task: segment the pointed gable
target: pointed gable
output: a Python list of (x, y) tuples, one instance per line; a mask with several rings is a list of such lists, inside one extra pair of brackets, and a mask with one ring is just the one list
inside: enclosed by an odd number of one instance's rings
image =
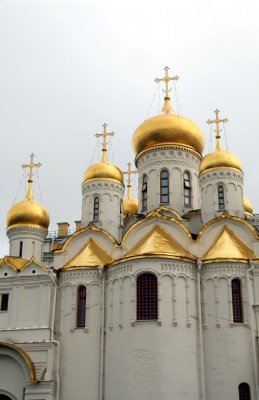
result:
[(206, 263), (219, 261), (231, 261), (246, 262), (257, 259), (256, 255), (254, 253), (232, 230), (225, 226), (218, 235), (212, 245), (203, 257), (203, 262)]
[(109, 253), (105, 250), (91, 237), (87, 242), (73, 258), (66, 263), (62, 270), (67, 270), (83, 268), (92, 268), (107, 264), (112, 262), (112, 258)]
[(17, 257), (5, 256), (4, 258), (0, 259), (0, 267), (6, 265), (10, 267), (15, 271), (17, 272), (21, 271), (28, 262), (28, 260)]
[(186, 250), (165, 230), (159, 225), (156, 225), (137, 245), (124, 256), (125, 258), (143, 256), (149, 256), (180, 259), (187, 260), (195, 260), (195, 258)]

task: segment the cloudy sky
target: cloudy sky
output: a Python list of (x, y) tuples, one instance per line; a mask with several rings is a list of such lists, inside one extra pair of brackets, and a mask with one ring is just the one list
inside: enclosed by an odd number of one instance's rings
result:
[[(35, 193), (38, 200), (44, 203), (51, 215), (51, 230), (55, 230), (57, 222), (68, 221), (74, 229), (74, 221), (81, 218), (81, 185), (83, 173), (90, 163), (98, 160), (98, 148), (94, 134), (100, 131), (103, 121), (117, 134), (113, 139), (110, 159), (124, 170), (128, 162), (134, 160), (131, 144), (132, 135), (137, 126), (147, 117), (158, 112), (161, 107), (162, 97), (154, 82), (154, 78), (162, 76), (164, 66), (169, 65), (171, 73), (181, 77), (175, 86), (182, 113), (197, 122), (203, 130), (207, 141), (205, 152), (209, 150), (210, 127), (205, 123), (208, 118), (212, 118), (215, 108), (221, 109), (221, 116), (229, 119), (226, 130), (228, 148), (239, 156), (243, 164), (245, 175), (245, 192), (252, 201), (255, 211), (259, 212), (259, 191), (257, 173), (259, 168), (258, 147), (259, 121), (259, 4), (257, 0), (236, 1), (184, 0), (180, 1), (126, 0), (62, 1), (10, 1), (0, 0), (0, 101), (1, 172), (0, 219), (0, 256), (8, 253), (8, 242), (5, 235), (5, 220), (7, 212), (14, 202), (24, 198), (25, 190), (22, 163), (29, 161), (29, 153), (34, 152), (42, 165), (39, 174), (40, 185), (36, 184)], [(178, 103), (172, 94), (175, 109)]]

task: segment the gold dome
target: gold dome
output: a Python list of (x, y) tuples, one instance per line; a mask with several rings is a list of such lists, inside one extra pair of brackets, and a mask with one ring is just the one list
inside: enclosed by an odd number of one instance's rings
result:
[(136, 155), (145, 150), (151, 147), (162, 145), (178, 145), (190, 148), (201, 154), (204, 147), (204, 135), (198, 126), (191, 120), (174, 112), (171, 106), (169, 97), (165, 97), (165, 103), (161, 113), (146, 120), (135, 130), (132, 141), (133, 149)]
[(252, 204), (246, 195), (245, 197), (244, 195), (243, 202), (244, 208), (244, 212), (249, 214), (253, 215), (253, 208)]
[(132, 199), (126, 198), (124, 199), (123, 200), (123, 212), (124, 216), (128, 215), (129, 214), (137, 214), (138, 212), (138, 200), (136, 199)]
[(36, 225), (47, 229), (50, 222), (50, 218), (48, 213), (45, 207), (33, 199), (29, 200), (30, 199), (26, 199), (13, 205), (9, 211), (7, 215), (7, 226), (8, 228), (12, 226), (17, 224), (24, 225)]
[(200, 173), (201, 173), (210, 169), (215, 168), (233, 168), (238, 170), (242, 172), (242, 166), (240, 160), (234, 154), (224, 150), (216, 150), (216, 151), (209, 153), (205, 156), (201, 162), (200, 167)]
[(100, 162), (92, 165), (85, 171), (83, 179), (83, 183), (92, 179), (111, 179), (116, 180), (123, 184), (123, 175), (120, 169), (116, 166), (106, 161), (102, 161)]

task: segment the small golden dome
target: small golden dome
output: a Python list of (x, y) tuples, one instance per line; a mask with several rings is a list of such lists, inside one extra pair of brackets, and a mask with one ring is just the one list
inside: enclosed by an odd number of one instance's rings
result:
[(7, 215), (7, 228), (17, 224), (26, 225), (36, 225), (47, 229), (50, 222), (50, 218), (48, 213), (45, 207), (33, 199), (27, 199), (17, 203), (12, 206)]
[(242, 172), (242, 166), (240, 160), (234, 154), (224, 150), (216, 150), (216, 151), (208, 153), (203, 159), (201, 162), (200, 167), (200, 173), (213, 168), (234, 168)]
[(116, 166), (106, 161), (102, 161), (100, 162), (92, 165), (85, 171), (83, 179), (83, 183), (89, 180), (94, 179), (111, 179), (116, 180), (123, 184), (123, 175), (120, 169)]
[(124, 216), (125, 216), (129, 214), (137, 214), (138, 212), (138, 201), (137, 199), (133, 199), (125, 198), (123, 201), (123, 212)]
[(165, 97), (165, 103), (161, 113), (146, 120), (135, 130), (132, 141), (133, 149), (136, 155), (145, 150), (151, 147), (162, 145), (179, 145), (193, 149), (201, 154), (204, 147), (204, 135), (198, 126), (191, 120), (174, 112), (171, 106), (169, 97)]
[(253, 215), (253, 208), (252, 204), (246, 195), (245, 197), (244, 195), (243, 202), (244, 208), (244, 212), (249, 214)]

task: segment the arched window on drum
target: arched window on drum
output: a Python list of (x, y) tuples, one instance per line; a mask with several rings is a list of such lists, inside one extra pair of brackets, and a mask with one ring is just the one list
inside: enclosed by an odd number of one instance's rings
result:
[(183, 176), (183, 180), (184, 196), (184, 206), (191, 206), (191, 180), (190, 173), (187, 171), (185, 171)]
[(169, 174), (168, 170), (164, 169), (166, 170), (162, 170), (160, 174), (160, 202), (164, 204), (168, 204), (169, 202)]
[(224, 211), (225, 209), (225, 204), (224, 187), (221, 185), (219, 185), (218, 188), (218, 210), (220, 211)]
[(95, 198), (94, 196), (93, 212), (93, 219), (94, 221), (98, 221), (99, 220), (100, 204), (100, 200), (98, 196), (96, 196)]
[(77, 307), (76, 326), (77, 328), (81, 328), (85, 327), (86, 315), (86, 287), (82, 285), (80, 285), (77, 290)]
[(144, 176), (143, 174), (142, 181), (142, 208), (144, 211), (147, 207), (147, 188), (148, 182), (146, 173)]
[(158, 317), (158, 296), (157, 279), (155, 275), (151, 273), (144, 273), (139, 275), (137, 279), (137, 320), (156, 320)]
[(240, 279), (236, 278), (231, 281), (232, 299), (233, 318), (233, 322), (236, 323), (243, 323), (243, 313), (242, 300), (241, 283)]

